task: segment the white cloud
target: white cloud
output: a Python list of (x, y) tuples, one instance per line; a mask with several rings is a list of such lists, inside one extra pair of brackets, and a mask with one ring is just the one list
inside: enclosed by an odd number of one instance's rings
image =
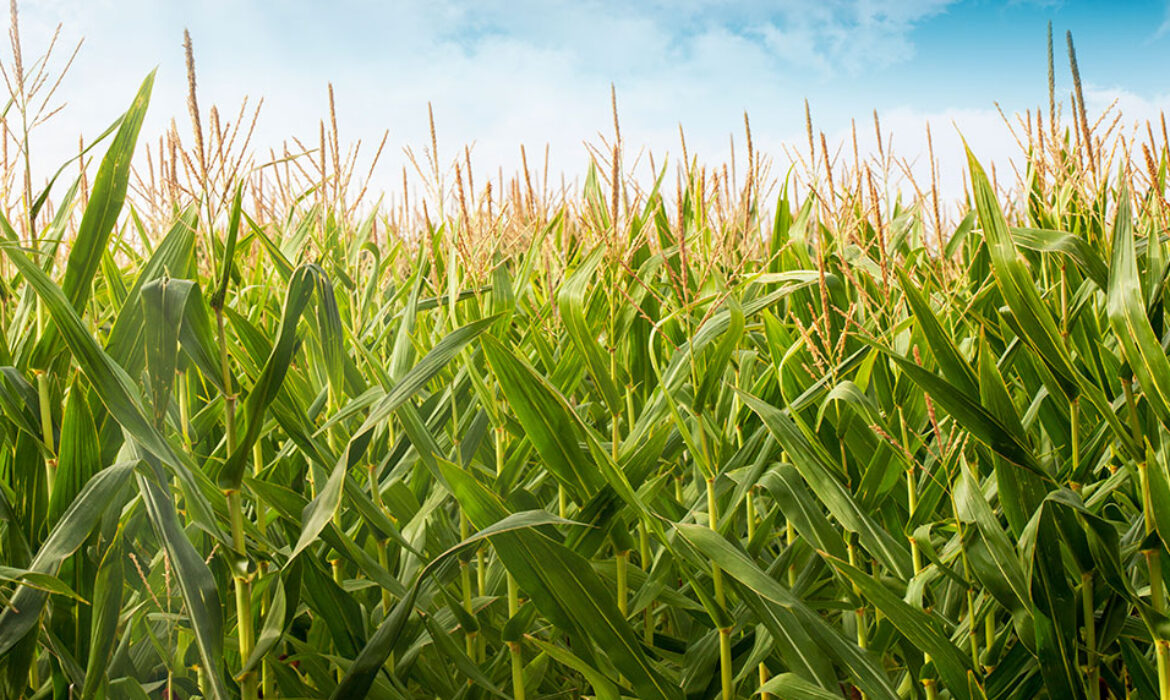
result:
[(906, 2), (854, 2), (847, 0), (833, 0), (828, 2), (813, 1), (788, 3), (777, 21), (766, 23), (760, 31), (770, 49), (794, 65), (830, 72), (836, 67), (855, 72), (864, 68), (885, 67), (913, 57), (913, 48), (907, 36), (915, 24), (944, 10), (953, 0), (918, 0)]
[(1154, 39), (1160, 38), (1166, 35), (1170, 30), (1170, 3), (1166, 3), (1163, 12), (1163, 17), (1162, 21), (1155, 31), (1152, 37)]
[[(202, 107), (217, 103), (229, 112), (246, 93), (266, 98), (256, 139), (259, 146), (275, 145), (291, 134), (315, 138), (318, 120), (326, 113), (326, 81), (335, 83), (342, 137), (376, 143), (385, 127), (392, 135), (380, 184), (397, 190), (405, 145), (420, 151), (429, 142), (426, 103), (434, 103), (442, 155), (453, 157), (471, 142), (479, 180), (499, 167), (509, 174), (520, 165), (519, 144), (527, 144), (530, 166), (539, 164), (549, 143), (554, 182), (562, 170), (572, 177), (583, 175), (587, 154), (581, 143), (610, 131), (609, 84), (616, 83), (625, 142), (662, 155), (679, 153), (677, 125), (684, 125), (690, 152), (710, 162), (727, 157), (729, 132), (742, 142), (742, 112), (750, 112), (756, 148), (779, 159), (784, 144), (804, 144), (803, 95), (835, 77), (870, 73), (914, 58), (910, 34), (917, 24), (945, 10), (952, 0), (792, 0), (786, 3), (691, 0), (624, 3), (613, 0), (585, 0), (581, 2), (406, 0), (386, 6), (369, 0), (345, 0), (335, 3), (212, 0), (197, 4), (162, 4), (144, 0), (40, 0), (22, 5), (23, 34), (28, 47), (42, 46), (58, 21), (64, 22), (66, 37), (88, 36), (79, 61), (62, 91), (72, 104), (33, 143), (40, 163), (52, 164), (72, 154), (78, 131), (94, 136), (128, 103), (139, 80), (154, 64), (161, 66), (146, 134), (158, 135), (173, 116), (186, 129), (185, 78), (180, 47), (182, 27), (190, 26), (195, 43)], [(923, 122), (930, 120), (944, 173), (957, 184), (962, 161), (953, 119), (979, 152), (1005, 156), (1015, 150), (993, 109), (924, 113), (909, 106), (882, 114), (884, 128), (894, 133), (897, 152), (912, 158), (925, 150)], [(814, 100), (814, 116), (828, 125), (830, 141), (848, 136), (838, 128), (852, 116), (869, 125), (870, 104), (831, 105), (822, 112)], [(873, 146), (872, 128), (863, 128), (863, 150)]]

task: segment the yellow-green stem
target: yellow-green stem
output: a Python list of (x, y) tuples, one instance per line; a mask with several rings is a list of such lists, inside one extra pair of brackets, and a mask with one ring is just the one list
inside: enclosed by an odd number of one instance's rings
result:
[[(274, 678), (269, 660), (266, 656), (261, 662), (261, 696), (267, 698), (272, 697), (274, 692)], [(266, 532), (267, 509), (263, 499), (256, 499), (255, 506), (257, 528), (263, 536)], [(258, 439), (253, 446), (253, 476), (258, 479), (263, 468), (263, 452), (261, 443)], [(261, 617), (267, 615), (271, 592), (271, 586), (264, 590), (262, 602)], [(258, 572), (258, 581), (265, 572), (265, 563), (261, 562)]]
[[(247, 569), (248, 565), (244, 535), (240, 490), (232, 489), (225, 493), (230, 517), (233, 547), (237, 560), (233, 576), (237, 616), (237, 634), (242, 665), (250, 656), (255, 642), (251, 605), (251, 585)], [(254, 700), (258, 697), (255, 671), (249, 671), (240, 676), (241, 696), (242, 700)]]
[[(908, 505), (909, 513), (912, 515), (917, 505), (917, 496), (913, 461), (906, 472)], [(916, 576), (922, 572), (923, 567), (921, 554), (915, 541), (911, 539), (912, 562)], [(931, 700), (937, 697), (937, 691), (934, 680), (929, 678), (919, 678), (925, 689), (927, 698)], [(903, 440), (903, 444), (908, 444), (907, 431), (904, 418), (900, 412), (899, 416)], [(924, 663), (928, 663), (931, 659), (930, 654), (924, 653)]]
[(970, 648), (972, 663), (972, 668), (979, 668), (979, 659), (978, 632), (976, 617), (975, 594), (973, 588), (968, 588), (966, 595), (968, 611), (969, 636)]
[[(470, 616), (473, 612), (473, 607), (471, 577), (468, 562), (460, 559), (460, 573), (463, 605), (465, 610)], [(460, 537), (465, 541), (470, 535), (470, 523), (465, 513), (460, 508)], [(475, 658), (475, 632), (467, 629), (465, 641), (466, 652), (470, 658)]]
[[(796, 534), (794, 526), (791, 520), (787, 520), (785, 527), (785, 541), (788, 548), (792, 547), (796, 538)], [(794, 562), (789, 567), (787, 574), (788, 583), (789, 587), (794, 586), (796, 581), (796, 566)]]
[[(915, 463), (911, 458), (906, 471), (906, 483), (908, 515), (912, 518), (917, 506), (917, 492)], [(913, 566), (916, 573), (920, 572), (923, 568), (921, 552), (916, 541), (911, 537), (910, 544)], [(909, 445), (908, 431), (903, 413), (899, 410), (899, 419), (900, 431), (903, 445)]]
[[(975, 589), (969, 584), (966, 591), (966, 602), (968, 614), (968, 621), (969, 629), (968, 634), (972, 664), (972, 668), (979, 668), (978, 630), (976, 620)], [(960, 551), (964, 572), (965, 581), (969, 582), (974, 580), (974, 575), (971, 568), (966, 548), (962, 547)], [(952, 489), (951, 503), (957, 531), (959, 543), (964, 542), (963, 526), (958, 516), (958, 509), (954, 499), (954, 489)]]
[[(377, 466), (371, 463), (368, 468), (368, 480), (372, 500), (378, 510), (388, 517), (391, 517), (384, 505), (377, 477)], [(383, 538), (378, 540), (377, 553), (380, 568), (389, 571), (389, 562), (388, 539)], [(391, 610), (392, 598), (390, 591), (383, 588), (381, 594), (383, 614), (389, 615)]]
[[(714, 488), (714, 477), (706, 479), (706, 489), (708, 512), (708, 520), (709, 528), (713, 531), (718, 531), (718, 519), (717, 506)], [(711, 565), (712, 571), (713, 584), (717, 603), (721, 606), (725, 605), (725, 598), (723, 586), (721, 570), (713, 561)]]
[[(1160, 548), (1156, 546), (1144, 552), (1148, 568), (1149, 586), (1152, 607), (1160, 614), (1166, 611), (1166, 594), (1163, 582), (1160, 555)], [(1153, 449), (1147, 443), (1146, 458), (1139, 464), (1146, 535), (1151, 536), (1154, 532), (1153, 509), (1148, 471), (1149, 463), (1153, 456)], [(1170, 648), (1165, 641), (1155, 639), (1155, 645), (1159, 684), (1159, 693), (1161, 700), (1170, 700)]]
[[(257, 440), (254, 444), (252, 449), (253, 461), (253, 477), (258, 479), (263, 468), (263, 453), (261, 441)], [(256, 517), (256, 524), (261, 534), (266, 533), (266, 521), (267, 507), (262, 499), (256, 499), (255, 507)]]
[(1070, 404), (1070, 425), (1071, 447), (1071, 463), (1074, 470), (1076, 469), (1079, 463), (1080, 450), (1079, 429), (1079, 399), (1073, 399)]
[(1170, 643), (1165, 640), (1159, 640), (1155, 641), (1157, 657), (1157, 665), (1159, 677), (1159, 692), (1161, 700), (1165, 700), (1170, 697)]
[[(237, 557), (236, 570), (233, 577), (235, 590), (237, 621), (237, 634), (242, 664), (248, 659), (254, 646), (254, 631), (251, 610), (251, 588), (248, 576), (248, 559), (246, 543), (244, 538), (241, 493), (237, 487), (227, 491), (226, 496), (231, 524), (233, 545)], [(216, 312), (220, 366), (224, 388), (222, 392), (225, 406), (225, 441), (228, 455), (234, 453), (237, 443), (235, 412), (236, 397), (232, 385), (223, 310), (217, 307)], [(255, 700), (257, 693), (255, 674), (249, 671), (240, 678), (242, 700)]]
[[(486, 574), (485, 553), (483, 548), (479, 548), (476, 553), (476, 587), (477, 595), (481, 598), (485, 597), (486, 585)], [(482, 664), (486, 654), (486, 639), (484, 635), (476, 634), (477, 644), (475, 660)]]
[[(523, 662), (520, 642), (513, 641), (508, 644), (511, 661), (513, 696), (516, 700), (524, 700), (525, 694), (523, 679)], [(509, 617), (515, 616), (518, 612), (519, 607), (518, 590), (515, 580), (511, 573), (506, 575)]]
[(734, 696), (733, 667), (732, 665), (731, 646), (731, 634), (732, 630), (729, 628), (721, 628), (719, 631), (720, 653), (720, 665), (722, 696), (722, 700), (733, 700)]
[(189, 384), (185, 375), (180, 374), (178, 381), (179, 387), (178, 395), (180, 416), (180, 430), (184, 446), (190, 451), (192, 446), (192, 442), (189, 429), (190, 411)]
[(511, 671), (513, 691), (513, 696), (515, 700), (525, 700), (525, 694), (523, 672), (523, 660), (519, 642), (508, 643), (511, 663)]
[(624, 618), (628, 613), (628, 595), (627, 572), (629, 551), (622, 551), (617, 553), (616, 558), (616, 580), (617, 590), (616, 594), (618, 607)]
[(37, 372), (36, 376), (42, 433), (42, 438), (50, 454), (45, 461), (46, 485), (46, 493), (51, 497), (55, 477), (57, 461), (50, 402), (49, 382), (48, 375), (43, 372)]
[(1082, 576), (1082, 584), (1081, 591), (1084, 622), (1084, 640), (1086, 648), (1087, 662), (1087, 674), (1090, 700), (1100, 700), (1098, 657), (1095, 618), (1094, 589), (1092, 572), (1084, 572)]
[(756, 510), (754, 500), (754, 489), (749, 488), (746, 495), (745, 505), (747, 524), (747, 535), (749, 543), (754, 538), (756, 527)]
[[(908, 512), (912, 515), (917, 506), (917, 502), (916, 479), (914, 466), (912, 465), (906, 470), (906, 481), (908, 508)], [(910, 543), (912, 562), (915, 571), (918, 572), (923, 568), (922, 555), (919, 547), (917, 541), (911, 538)]]
[(222, 395), (224, 399), (225, 409), (225, 440), (228, 454), (234, 452), (237, 442), (235, 415), (236, 397), (232, 387), (229, 356), (227, 346), (223, 312), (218, 309), (216, 315), (217, 321), (219, 354), (224, 387)]
[[(731, 700), (734, 696), (734, 687), (732, 674), (731, 641), (732, 628), (721, 627), (719, 631), (720, 653), (720, 670), (722, 694), (723, 700)], [(711, 530), (718, 531), (718, 513), (714, 485), (714, 476), (706, 478), (706, 488), (708, 515), (708, 523)], [(726, 600), (722, 577), (722, 570), (712, 561), (711, 567), (716, 603), (722, 608), (726, 608)]]
[[(858, 586), (854, 583), (853, 588), (854, 596), (858, 602), (858, 606), (855, 610), (856, 636), (858, 646), (862, 649), (868, 649), (868, 632), (866, 624), (866, 612), (863, 603), (864, 599)], [(850, 565), (856, 567), (860, 566), (858, 558), (856, 545), (851, 536), (847, 543), (847, 552)]]
[[(650, 551), (649, 534), (644, 522), (640, 521), (638, 525), (639, 542), (640, 564), (643, 571), (649, 573), (650, 569)], [(654, 640), (653, 608), (653, 600), (643, 610), (643, 640), (648, 646), (652, 645)]]
[[(985, 639), (985, 643), (987, 650), (991, 650), (994, 646), (996, 634), (994, 608), (990, 607), (984, 617)], [(994, 666), (990, 664), (985, 665), (986, 672), (990, 673)], [(988, 660), (990, 662), (990, 655)]]
[[(338, 586), (342, 586), (344, 579), (343, 559), (340, 552), (335, 552), (334, 557), (330, 559), (333, 579)], [(333, 385), (329, 384), (327, 388), (327, 410), (329, 416), (337, 413), (339, 400)], [(340, 453), (336, 432), (337, 426), (326, 433), (327, 442), (334, 453)], [(332, 514), (332, 524), (340, 531), (342, 530), (341, 508), (336, 508)]]

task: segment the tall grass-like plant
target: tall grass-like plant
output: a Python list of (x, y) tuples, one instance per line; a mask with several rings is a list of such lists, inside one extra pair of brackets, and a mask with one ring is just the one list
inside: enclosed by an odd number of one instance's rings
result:
[[(1079, 91), (1068, 129), (1053, 101), (1022, 119), (1027, 166), (1013, 185), (969, 156), (967, 196), (948, 217), (935, 183), (898, 197), (894, 155), (836, 156), (809, 120), (806, 165), (775, 183), (746, 126), (740, 168), (656, 163), (650, 187), (625, 170), (615, 99), (614, 141), (599, 146), (579, 188), (555, 194), (538, 171), (476, 184), (469, 150), (446, 170), (435, 135), (418, 168), (423, 184), (414, 206), (369, 202), (357, 156), (323, 120), (315, 145), (254, 162), (245, 147), (251, 123), (243, 109), (230, 124), (192, 99), (192, 144), (170, 129), (156, 145), (140, 138), (154, 75), (72, 173), (0, 205), (0, 697), (665, 698), (1170, 698), (1170, 651), (1165, 564), (1170, 522), (1170, 383), (1165, 196), (1170, 144), (1154, 124), (1134, 143), (1087, 116)], [(19, 158), (0, 177), (24, 181)]]

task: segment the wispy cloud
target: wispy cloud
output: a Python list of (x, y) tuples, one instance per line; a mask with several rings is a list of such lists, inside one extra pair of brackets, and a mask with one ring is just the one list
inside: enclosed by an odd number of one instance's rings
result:
[(80, 108), (67, 111), (41, 146), (46, 151), (75, 141), (74, 131), (95, 132), (122, 107), (138, 80), (154, 64), (162, 66), (147, 132), (163, 130), (172, 116), (185, 120), (183, 71), (179, 43), (182, 27), (190, 26), (195, 41), (202, 103), (235, 104), (244, 94), (263, 95), (267, 105), (258, 130), (258, 143), (273, 145), (290, 134), (312, 134), (324, 109), (324, 83), (335, 82), (344, 136), (371, 141), (389, 127), (393, 146), (426, 143), (425, 103), (434, 103), (442, 138), (453, 145), (475, 141), (477, 160), (485, 167), (515, 167), (519, 144), (550, 145), (554, 167), (577, 172), (585, 155), (580, 144), (608, 126), (608, 84), (616, 83), (629, 140), (660, 151), (674, 147), (678, 122), (685, 124), (692, 146), (717, 158), (746, 110), (758, 116), (759, 143), (774, 145), (802, 130), (800, 99), (811, 86), (835, 76), (872, 72), (913, 58), (910, 34), (916, 24), (946, 9), (951, 0), (795, 0), (781, 4), (755, 0), (739, 4), (723, 0), (542, 2), (535, 0), (406, 0), (386, 4), (369, 0), (340, 0), (336, 3), (210, 0), (196, 6), (132, 0), (38, 0), (21, 8), (27, 42), (42, 45), (57, 22), (64, 22), (66, 36), (87, 35), (87, 45), (65, 91)]
[(520, 143), (528, 145), (530, 156), (549, 144), (551, 172), (581, 173), (587, 154), (581, 143), (609, 129), (609, 84), (616, 84), (626, 142), (662, 153), (678, 150), (677, 126), (682, 122), (691, 151), (711, 160), (727, 156), (729, 132), (740, 133), (744, 110), (751, 115), (756, 147), (778, 157), (784, 144), (804, 141), (803, 97), (811, 95), (817, 127), (843, 138), (851, 116), (866, 120), (873, 106), (863, 94), (869, 84), (898, 72), (900, 88), (886, 98), (884, 122), (898, 134), (904, 155), (915, 156), (923, 121), (931, 119), (938, 145), (953, 118), (984, 141), (988, 152), (1007, 153), (1015, 146), (997, 125), (990, 94), (982, 109), (953, 110), (921, 103), (933, 87), (913, 77), (923, 66), (914, 31), (959, 6), (957, 0), (747, 0), (685, 0), (545, 2), (536, 0), (398, 0), (337, 0), (326, 5), (308, 0), (206, 0), (196, 5), (145, 0), (36, 0), (21, 5), (27, 43), (42, 46), (58, 21), (64, 23), (66, 38), (86, 34), (86, 46), (63, 92), (73, 104), (34, 145), (49, 164), (70, 155), (78, 132), (96, 133), (123, 108), (145, 71), (161, 66), (146, 134), (158, 134), (174, 116), (185, 129), (185, 84), (180, 45), (182, 27), (190, 27), (194, 39), (202, 104), (235, 105), (245, 94), (266, 98), (255, 142), (267, 147), (292, 134), (313, 135), (326, 108), (325, 82), (335, 83), (342, 138), (375, 142), (388, 127), (392, 154), (382, 169), (387, 189), (398, 183), (402, 147), (428, 144), (427, 102), (434, 103), (442, 150), (453, 156), (464, 143), (474, 143), (473, 160), (486, 172), (518, 167)]
[(1155, 31), (1151, 38), (1154, 39), (1159, 39), (1165, 37), (1170, 31), (1170, 2), (1167, 2), (1164, 7), (1163, 12), (1163, 17), (1161, 22)]

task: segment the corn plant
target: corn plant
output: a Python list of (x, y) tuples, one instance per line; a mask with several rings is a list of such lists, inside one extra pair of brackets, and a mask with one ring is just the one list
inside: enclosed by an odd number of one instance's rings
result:
[(0, 219), (0, 320), (0, 697), (530, 698), (1170, 698), (1170, 634), (1164, 561), (1170, 532), (1170, 363), (1167, 354), (1166, 183), (1170, 146), (1149, 131), (1141, 168), (1132, 146), (1111, 156), (1079, 105), (1072, 128), (1028, 114), (1028, 165), (1016, 187), (1001, 187), (969, 156), (969, 194), (952, 223), (941, 215), (936, 186), (907, 203), (888, 184), (892, 155), (848, 163), (816, 150), (810, 119), (808, 173), (769, 189), (765, 159), (749, 145), (746, 176), (683, 160), (671, 194), (662, 168), (647, 191), (622, 171), (622, 139), (599, 151), (579, 191), (558, 200), (523, 176), (475, 189), (468, 151), (445, 189), (436, 140), (430, 145), (435, 211), (353, 206), (336, 134), (322, 135), (316, 172), (291, 156), (268, 168), (221, 167), (226, 137), (209, 149), (192, 93), (197, 145), (186, 151), (173, 131), (157, 152), (157, 191), (135, 195), (135, 155), (154, 76), (98, 144), (105, 151), (91, 183), (84, 168), (67, 191), (24, 196), (23, 220)]

